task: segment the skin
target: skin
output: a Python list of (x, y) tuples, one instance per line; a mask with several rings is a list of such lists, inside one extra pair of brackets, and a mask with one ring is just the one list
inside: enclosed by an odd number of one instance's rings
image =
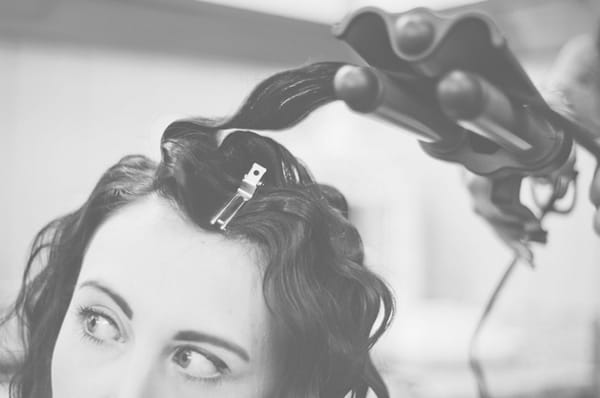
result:
[(274, 356), (270, 346), (270, 319), (262, 293), (260, 256), (252, 245), (204, 231), (186, 221), (164, 200), (156, 197), (150, 197), (126, 207), (106, 221), (98, 230), (88, 248), (71, 302), (56, 343), (52, 360), (52, 390), (54, 398), (215, 397), (267, 397), (274, 378)]

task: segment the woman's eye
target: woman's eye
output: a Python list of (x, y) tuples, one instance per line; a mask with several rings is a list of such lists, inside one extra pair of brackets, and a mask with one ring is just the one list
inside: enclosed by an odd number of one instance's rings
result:
[(100, 343), (113, 341), (117, 342), (121, 340), (122, 336), (116, 324), (109, 316), (88, 308), (81, 309), (79, 314), (84, 336), (90, 338), (95, 342)]
[(188, 379), (202, 381), (217, 381), (228, 369), (227, 365), (222, 361), (211, 354), (199, 352), (199, 351), (193, 348), (186, 348), (184, 347), (177, 350), (173, 356), (173, 360), (178, 367), (180, 372), (184, 374)]

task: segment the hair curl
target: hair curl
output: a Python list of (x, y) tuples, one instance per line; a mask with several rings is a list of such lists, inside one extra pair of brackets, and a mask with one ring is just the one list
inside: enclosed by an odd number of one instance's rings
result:
[[(335, 188), (318, 185), (303, 165), (282, 146), (270, 139), (249, 131), (234, 131), (219, 143), (218, 132), (228, 129), (277, 130), (293, 126), (315, 109), (335, 99), (332, 84), (334, 74), (342, 64), (319, 63), (274, 75), (258, 85), (233, 117), (222, 119), (198, 119), (178, 121), (168, 126), (161, 140), (162, 161), (158, 164), (142, 156), (126, 156), (105, 172), (82, 207), (49, 223), (36, 235), (25, 270), (20, 291), (11, 312), (5, 319), (17, 318), (21, 326), (21, 339), (26, 351), (11, 382), (10, 391), (12, 398), (39, 398), (48, 396), (50, 389), (50, 365), (54, 345), (73, 292), (87, 246), (98, 227), (120, 207), (154, 193), (176, 205), (183, 215), (204, 229), (255, 243), (262, 251), (266, 260), (263, 284), (264, 297), (275, 321), (283, 374), (274, 396), (306, 398), (344, 398), (348, 393), (357, 398), (365, 398), (369, 389), (379, 398), (388, 398), (388, 392), (369, 355), (369, 350), (388, 326), (393, 312), (393, 297), (384, 283), (363, 265), (363, 250), (359, 233), (346, 219), (347, 205)], [(235, 217), (224, 233), (211, 225), (209, 220), (234, 193), (244, 174), (255, 161), (267, 168), (264, 184)], [(34, 271), (35, 262), (42, 262), (41, 272)]]

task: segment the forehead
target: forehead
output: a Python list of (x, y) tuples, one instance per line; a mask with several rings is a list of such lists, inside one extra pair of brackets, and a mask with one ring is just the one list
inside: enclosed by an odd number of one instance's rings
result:
[(264, 320), (266, 307), (262, 299), (261, 269), (256, 249), (250, 244), (228, 239), (219, 234), (206, 232), (184, 220), (165, 200), (153, 196), (127, 206), (111, 217), (99, 228), (90, 244), (84, 260), (79, 278), (79, 284), (85, 280), (99, 280), (107, 284), (126, 299), (137, 317), (148, 322), (165, 322), (187, 328), (216, 328), (215, 332), (251, 327)]

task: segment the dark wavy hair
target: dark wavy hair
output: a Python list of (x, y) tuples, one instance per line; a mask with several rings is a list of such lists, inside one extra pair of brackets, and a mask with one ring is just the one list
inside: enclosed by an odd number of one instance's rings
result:
[[(182, 214), (203, 229), (254, 243), (263, 253), (267, 263), (264, 271), (263, 290), (267, 305), (274, 318), (282, 372), (274, 397), (343, 398), (350, 392), (352, 397), (365, 398), (370, 389), (379, 398), (388, 398), (388, 392), (370, 357), (370, 349), (390, 323), (393, 311), (392, 295), (384, 283), (363, 265), (363, 249), (359, 234), (343, 215), (347, 206), (338, 191), (317, 184), (304, 166), (282, 146), (271, 139), (246, 130), (275, 130), (291, 127), (320, 106), (334, 100), (333, 78), (341, 63), (319, 63), (273, 75), (257, 86), (234, 116), (222, 119), (198, 119), (178, 121), (168, 126), (161, 139), (162, 161), (156, 163), (143, 156), (126, 156), (105, 172), (82, 207), (47, 224), (35, 238), (15, 304), (5, 321), (16, 318), (21, 326), (21, 339), (25, 350), (9, 386), (12, 398), (39, 398), (50, 396), (50, 365), (54, 345), (73, 292), (87, 246), (98, 227), (118, 209), (147, 195), (156, 194), (174, 204)], [(255, 161), (268, 169), (264, 183), (223, 232), (210, 224), (210, 219), (235, 192), (242, 178)], [(223, 130), (235, 130), (219, 142)], [(35, 271), (36, 262), (42, 262), (41, 270)]]

